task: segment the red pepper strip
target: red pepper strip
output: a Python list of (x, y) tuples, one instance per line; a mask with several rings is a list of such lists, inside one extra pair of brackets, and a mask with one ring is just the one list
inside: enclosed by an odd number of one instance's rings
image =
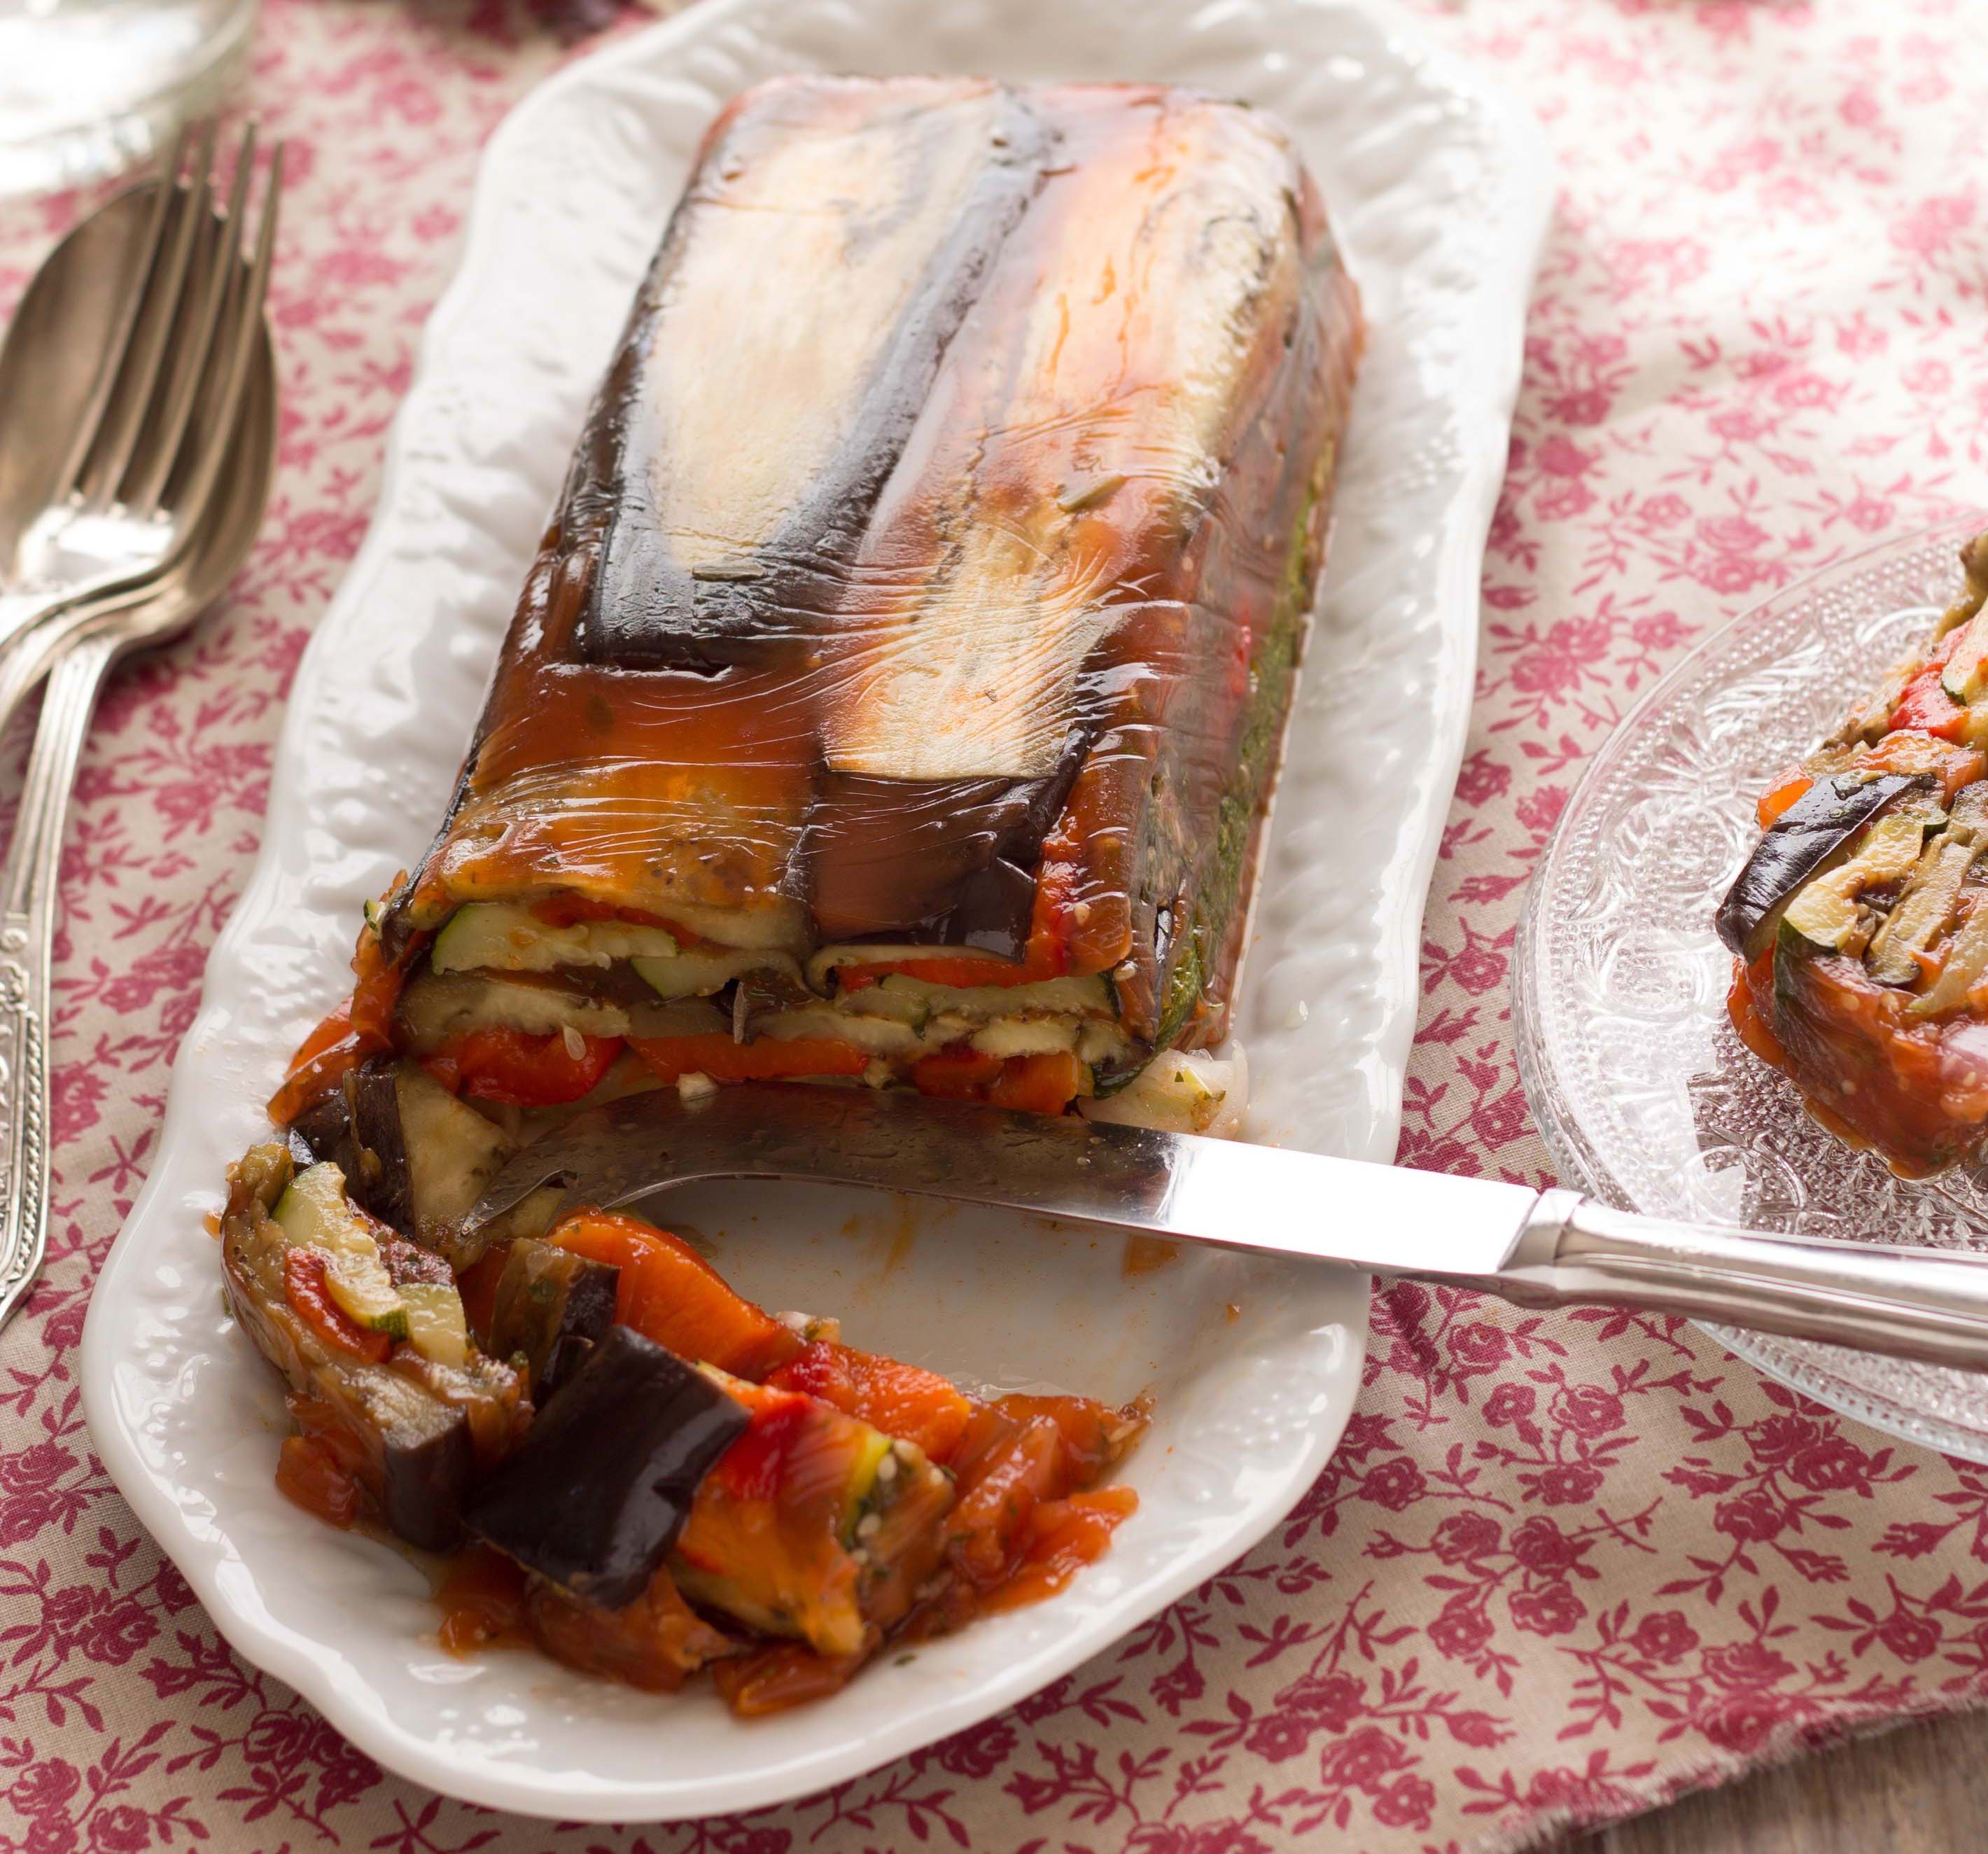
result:
[(329, 1348), (372, 1364), (383, 1362), (392, 1351), (393, 1341), (387, 1334), (369, 1331), (357, 1324), (331, 1298), (328, 1287), (326, 1259), (321, 1251), (299, 1247), (289, 1249), (284, 1257), (285, 1296), (290, 1307)]
[(504, 1025), (470, 1031), (446, 1043), (437, 1054), (424, 1061), (424, 1067), (455, 1093), (502, 1104), (529, 1107), (564, 1104), (579, 1099), (597, 1085), (620, 1054), (624, 1044), (620, 1038), (582, 1036), (580, 1052), (573, 1053), (563, 1032), (535, 1036)]
[(1039, 1502), (1030, 1517), (1030, 1541), (1021, 1560), (1006, 1580), (982, 1598), (980, 1607), (985, 1612), (999, 1612), (1037, 1602), (1062, 1589), (1080, 1568), (1096, 1561), (1108, 1549), (1115, 1529), (1138, 1508), (1138, 1494), (1128, 1487), (1113, 1486)]
[(689, 1360), (705, 1362), (739, 1376), (756, 1379), (800, 1352), (803, 1342), (792, 1330), (733, 1291), (703, 1257), (680, 1239), (634, 1218), (591, 1209), (576, 1211), (549, 1232), (546, 1240), (582, 1256), (618, 1267), (617, 1320)]
[(1045, 1115), (1063, 1113), (1079, 1091), (1084, 1070), (1077, 1057), (1069, 1051), (1058, 1051), (1009, 1058), (988, 1089), (987, 1099), (992, 1105)]
[(721, 1031), (691, 1036), (654, 1038), (631, 1037), (628, 1044), (661, 1080), (671, 1083), (685, 1074), (702, 1073), (722, 1082), (820, 1075), (858, 1075), (867, 1067), (870, 1057), (855, 1046), (833, 1039), (810, 1038), (779, 1040), (763, 1037), (742, 1044)]
[(1947, 692), (1941, 681), (1942, 665), (1931, 663), (1909, 682), (1889, 719), (1892, 730), (1915, 729), (1948, 739), (1959, 740), (1965, 729), (1968, 711)]
[(811, 1343), (766, 1380), (773, 1387), (806, 1393), (891, 1436), (917, 1444), (932, 1461), (944, 1465), (957, 1446), (972, 1414), (972, 1404), (952, 1382), (931, 1371), (826, 1341)]
[(365, 1500), (357, 1481), (322, 1436), (292, 1433), (282, 1443), (275, 1480), (279, 1490), (300, 1507), (339, 1530), (350, 1529), (364, 1511)]
[(393, 1018), (411, 960), (431, 937), (424, 932), (411, 935), (396, 958), (388, 960), (379, 933), (370, 926), (362, 932), (352, 963), (357, 977), (350, 1007), (350, 1020), (356, 1033), (382, 1050), (391, 1044)]
[(1002, 1071), (1003, 1059), (981, 1054), (965, 1044), (951, 1046), (919, 1060), (911, 1068), (911, 1079), (920, 1093), (945, 1099), (984, 1100), (987, 1087)]
[(424, 932), (413, 934), (394, 959), (387, 959), (379, 933), (370, 925), (362, 930), (352, 964), (357, 979), (351, 996), (320, 1023), (293, 1055), (284, 1084), (271, 1099), (267, 1110), (279, 1125), (289, 1125), (303, 1110), (338, 1086), (347, 1073), (371, 1056), (393, 1047), (392, 1023), (401, 991), (414, 958), (431, 936)]
[(1068, 1052), (1047, 1053), (1002, 1059), (982, 1054), (966, 1046), (953, 1046), (920, 1060), (911, 1070), (912, 1081), (922, 1094), (948, 1098), (973, 1100), (1012, 1109), (1050, 1115), (1062, 1114), (1080, 1090), (1083, 1071), (1077, 1057)]

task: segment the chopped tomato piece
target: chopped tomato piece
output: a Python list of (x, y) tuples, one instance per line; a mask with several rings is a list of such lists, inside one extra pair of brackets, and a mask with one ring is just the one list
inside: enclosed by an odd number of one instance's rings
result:
[(1006, 1579), (1027, 1542), (1033, 1514), (1038, 1503), (1068, 1491), (1068, 1470), (1061, 1434), (1057, 1425), (1046, 1416), (1017, 1422), (996, 1410), (987, 1412), (997, 1419), (985, 1443), (960, 1469), (958, 1497), (947, 1522), (949, 1555), (956, 1568), (974, 1588), (985, 1593)]
[(1097, 1560), (1109, 1547), (1114, 1530), (1138, 1508), (1138, 1494), (1130, 1487), (1114, 1486), (1072, 1494), (1067, 1498), (1042, 1501), (1031, 1516), (1029, 1542), (1019, 1565), (1007, 1581), (986, 1595), (980, 1607), (987, 1612), (999, 1612), (1039, 1601), (1063, 1588), (1080, 1568)]
[(1121, 1411), (1081, 1396), (1016, 1395), (977, 1406), (950, 1464), (956, 1475), (958, 1497), (948, 1522), (949, 1557), (972, 1589), (984, 1594), (1002, 1583), (1022, 1561), (1030, 1543), (1037, 1506), (1086, 1489), (1121, 1454), (1144, 1424), (1137, 1408)]
[(326, 1281), (326, 1260), (323, 1251), (299, 1247), (289, 1249), (284, 1256), (285, 1295), (290, 1307), (330, 1349), (372, 1363), (382, 1362), (391, 1352), (393, 1341), (386, 1334), (369, 1331), (355, 1322), (331, 1297)]
[(597, 1086), (622, 1050), (620, 1038), (580, 1036), (577, 1054), (570, 1047), (564, 1032), (535, 1036), (505, 1025), (472, 1030), (451, 1040), (422, 1065), (455, 1093), (499, 1104), (530, 1107), (563, 1104), (580, 1099)]
[(300, 1507), (340, 1530), (350, 1529), (361, 1515), (365, 1503), (360, 1487), (335, 1450), (320, 1436), (298, 1433), (286, 1436), (282, 1446), (275, 1481), (279, 1490)]
[(435, 1595), (444, 1616), (438, 1632), (441, 1644), (451, 1653), (460, 1655), (486, 1646), (518, 1644), (529, 1639), (526, 1623), (526, 1575), (520, 1566), (485, 1545), (471, 1544), (451, 1558)]
[(800, 1337), (773, 1317), (735, 1292), (702, 1256), (681, 1239), (634, 1218), (591, 1209), (573, 1213), (549, 1232), (546, 1240), (575, 1253), (618, 1267), (617, 1320), (688, 1359), (711, 1363), (738, 1376), (756, 1379), (789, 1360), (803, 1348)]
[(1909, 682), (1889, 720), (1892, 730), (1915, 729), (1945, 739), (1959, 740), (1966, 729), (1968, 710), (1949, 695), (1942, 684), (1942, 665), (1937, 662), (1930, 664)]
[(662, 1081), (673, 1081), (685, 1074), (701, 1073), (721, 1082), (818, 1075), (859, 1075), (865, 1070), (871, 1057), (856, 1046), (832, 1039), (807, 1038), (780, 1040), (763, 1037), (742, 1044), (721, 1031), (691, 1036), (657, 1038), (631, 1037), (629, 1044)]
[(746, 1717), (763, 1717), (831, 1695), (841, 1689), (867, 1659), (867, 1654), (826, 1656), (799, 1643), (775, 1643), (715, 1663), (711, 1669), (713, 1683), (735, 1715)]
[(892, 1436), (915, 1443), (933, 1461), (943, 1465), (957, 1446), (973, 1412), (971, 1401), (948, 1380), (928, 1370), (823, 1340), (810, 1344), (767, 1379), (769, 1385), (807, 1393)]
[(998, 1399), (998, 1408), (1008, 1416), (1025, 1421), (1047, 1420), (1055, 1426), (1062, 1440), (1072, 1485), (1088, 1486), (1124, 1452), (1130, 1436), (1144, 1426), (1143, 1419), (1088, 1398), (1068, 1395), (1034, 1395), (1015, 1392)]
[(533, 1585), (526, 1595), (526, 1619), (533, 1638), (553, 1657), (587, 1672), (608, 1675), (648, 1692), (674, 1692), (698, 1667), (732, 1650), (732, 1641), (691, 1611), (666, 1570), (658, 1568), (643, 1595), (618, 1610), (606, 1611), (567, 1597), (551, 1585)]
[(1733, 978), (1727, 1000), (1729, 1017), (1742, 1042), (1753, 1053), (1777, 1068), (1786, 1067), (1786, 1056), (1761, 1010), (1760, 997), (1772, 996), (1773, 951), (1771, 947), (1762, 956), (1756, 969), (1750, 969), (1743, 960), (1736, 957), (1733, 964)]

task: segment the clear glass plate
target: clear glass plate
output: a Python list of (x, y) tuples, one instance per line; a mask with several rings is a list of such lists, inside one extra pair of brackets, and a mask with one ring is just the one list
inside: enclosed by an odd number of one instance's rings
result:
[[(1724, 1009), (1732, 963), (1712, 927), (1713, 909), (1757, 837), (1753, 805), (1773, 773), (1834, 728), (1849, 700), (1926, 629), (1960, 586), (1957, 548), (1988, 519), (1952, 523), (1865, 552), (1778, 593), (1700, 643), (1631, 713), (1594, 758), (1560, 818), (1533, 879), (1517, 946), (1515, 1033), (1522, 1079), (1537, 1123), (1563, 1180), (1624, 1208), (1807, 1234), (1988, 1249), (1988, 1181), (1956, 1172), (1919, 1182), (1898, 1179), (1875, 1155), (1850, 1151), (1807, 1115), (1794, 1088), (1741, 1046)], [(1956, 1456), (1988, 1462), (1988, 1377), (1712, 1326), (1719, 1342), (1797, 1389), (1855, 1419)]]

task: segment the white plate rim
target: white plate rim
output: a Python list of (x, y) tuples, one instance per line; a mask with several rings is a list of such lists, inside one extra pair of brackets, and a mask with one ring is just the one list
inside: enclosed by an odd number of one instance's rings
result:
[[(750, 1808), (811, 1792), (962, 1729), (1038, 1689), (1102, 1644), (1016, 1667), (1007, 1679), (888, 1725), (848, 1737), (833, 1755), (773, 1774), (575, 1793), (542, 1771), (513, 1777), (481, 1765), (472, 1776), (383, 1718), (368, 1688), (225, 1585), (225, 1557), (190, 1531), (171, 1487), (156, 1477), (120, 1419), (113, 1379), (122, 1352), (108, 1316), (94, 1301), (80, 1355), (84, 1410), (104, 1466), (144, 1524), (175, 1561), (225, 1636), (243, 1656), (291, 1684), (377, 1762), (434, 1788), (485, 1805), (569, 1820), (668, 1820)], [(1426, 720), (1433, 750), (1416, 770), (1407, 851), (1395, 866), (1397, 905), (1381, 922), (1374, 958), (1386, 1018), (1373, 1056), (1374, 1149), (1361, 1155), (1386, 1159), (1397, 1133), (1405, 1057), (1413, 1034), (1422, 905), (1463, 747), (1474, 673), (1478, 589), (1483, 546), (1503, 479), (1510, 412), (1518, 391), (1526, 306), (1553, 199), (1550, 164), (1538, 128), (1516, 103), (1421, 39), (1416, 28), (1379, 0), (1341, 0), (1337, 9), (1372, 17), (1392, 49), (1434, 67), (1501, 123), (1510, 161), (1506, 211), (1514, 247), (1522, 254), (1489, 290), (1471, 347), (1482, 388), (1452, 495), (1455, 511), (1433, 572), (1449, 656)], [(691, 46), (706, 33), (720, 34), (752, 0), (705, 0), (697, 7), (576, 62), (521, 100), (492, 137), (480, 167), (458, 272), (424, 331), (408, 401), (488, 278), (498, 206), (489, 178), (537, 110), (636, 60)], [(1347, 1391), (1314, 1432), (1301, 1479), (1257, 1502), (1249, 1521), (1213, 1548), (1184, 1556), (1141, 1600), (1141, 1615), (1155, 1613), (1236, 1558), (1276, 1524), (1326, 1462), (1351, 1412), (1359, 1365), (1357, 1342), (1342, 1373)], [(272, 818), (290, 803), (298, 741), (320, 671), (336, 645), (342, 590), (299, 665), (270, 798)], [(189, 1081), (204, 1029), (219, 1007), (210, 993), (176, 1062), (159, 1151), (169, 1156), (182, 1125), (198, 1111)], [(114, 1286), (164, 1197), (164, 1162), (150, 1176), (100, 1274)], [(210, 972), (225, 963), (273, 881), (266, 849), (211, 959)], [(388, 436), (377, 512), (395, 506), (414, 431), (402, 412)], [(378, 570), (383, 525), (378, 514), (346, 577), (350, 587)], [(1354, 1341), (1364, 1336), (1364, 1277), (1347, 1276), (1360, 1300)], [(1332, 8), (1334, 0), (1281, 0), (1293, 8)]]

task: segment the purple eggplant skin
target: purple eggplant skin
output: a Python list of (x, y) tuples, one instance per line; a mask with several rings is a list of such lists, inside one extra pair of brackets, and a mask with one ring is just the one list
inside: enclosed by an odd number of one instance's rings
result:
[(409, 1543), (427, 1549), (447, 1551), (459, 1542), (459, 1512), (475, 1475), (475, 1455), (469, 1413), (387, 1365), (369, 1364), (330, 1351), (287, 1304), (282, 1270), (287, 1239), (268, 1214), (291, 1177), (294, 1161), (285, 1148), (271, 1144), (252, 1149), (232, 1173), (230, 1199), (222, 1222), (222, 1261), (229, 1304), (245, 1333), (283, 1377), (292, 1396), (316, 1406), (321, 1422), (337, 1426), (354, 1440), (359, 1477), (387, 1527)]
[(1821, 867), (1906, 792), (1929, 788), (1933, 782), (1925, 776), (1885, 774), (1872, 778), (1852, 773), (1820, 780), (1767, 830), (1719, 905), (1715, 922), (1719, 936), (1729, 949), (1750, 963), (1767, 949), (1786, 902)]
[(410, 1159), (401, 1127), (395, 1061), (377, 1057), (346, 1074), (340, 1087), (305, 1111), (291, 1125), (292, 1150), (299, 1139), (316, 1159), (336, 1162), (346, 1178), (348, 1193), (361, 1208), (397, 1230), (409, 1231), (414, 1224)]
[(749, 1426), (746, 1410), (698, 1369), (631, 1328), (612, 1326), (561, 1392), (540, 1411), (521, 1446), (482, 1484), (464, 1513), (468, 1531), (575, 1598), (604, 1609), (620, 1609), (644, 1592), (681, 1531), (697, 1490), (713, 1463)]
[(511, 1243), (494, 1296), (491, 1330), (483, 1348), (495, 1357), (524, 1362), (536, 1402), (541, 1406), (572, 1377), (615, 1321), (619, 1268), (534, 1239), (520, 1237)]

